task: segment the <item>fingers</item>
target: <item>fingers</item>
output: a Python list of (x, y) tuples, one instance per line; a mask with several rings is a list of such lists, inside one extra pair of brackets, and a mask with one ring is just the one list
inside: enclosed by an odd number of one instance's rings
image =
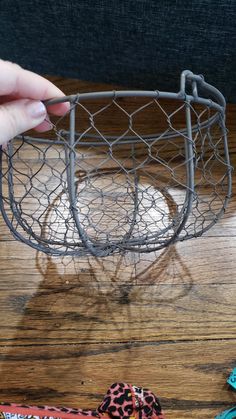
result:
[[(48, 99), (53, 98), (60, 97), (64, 96), (63, 92), (55, 86), (55, 85), (44, 78), (30, 71), (25, 70), (16, 64), (0, 60), (0, 66), (1, 70), (0, 75), (0, 96), (4, 96), (16, 98), (20, 98), (20, 97), (38, 100), (42, 101)], [(63, 104), (54, 105), (50, 107), (50, 111), (56, 115), (62, 115), (69, 110), (69, 103), (61, 103)]]
[(12, 138), (21, 133), (30, 129), (34, 128), (38, 126), (43, 122), (47, 115), (46, 109), (42, 102), (25, 99), (18, 99), (20, 100), (13, 101), (0, 106), (0, 145), (4, 144)]
[(52, 125), (49, 119), (47, 117), (47, 120), (45, 120), (37, 126), (35, 128), (36, 131), (39, 132), (44, 132), (52, 129)]
[(48, 106), (47, 109), (50, 114), (52, 114), (60, 116), (64, 115), (65, 113), (69, 111), (70, 107), (70, 106), (69, 102), (65, 102), (60, 104), (52, 105)]

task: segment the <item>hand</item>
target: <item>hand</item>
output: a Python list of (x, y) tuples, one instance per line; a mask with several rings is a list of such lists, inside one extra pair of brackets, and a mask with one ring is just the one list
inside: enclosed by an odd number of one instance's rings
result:
[(16, 64), (0, 60), (0, 145), (4, 144), (17, 135), (33, 128), (42, 132), (50, 129), (50, 124), (45, 119), (47, 116), (47, 111), (56, 115), (64, 115), (69, 109), (69, 103), (64, 103), (51, 106), (46, 109), (42, 101), (51, 98), (64, 96), (63, 92), (50, 82), (42, 77), (32, 72), (25, 70)]

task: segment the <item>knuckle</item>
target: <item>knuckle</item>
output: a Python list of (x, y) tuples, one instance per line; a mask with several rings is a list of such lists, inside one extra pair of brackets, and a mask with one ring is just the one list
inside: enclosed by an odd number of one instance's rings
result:
[(6, 64), (12, 67), (16, 70), (22, 69), (21, 68), (21, 66), (13, 62), (9, 61), (5, 61)]

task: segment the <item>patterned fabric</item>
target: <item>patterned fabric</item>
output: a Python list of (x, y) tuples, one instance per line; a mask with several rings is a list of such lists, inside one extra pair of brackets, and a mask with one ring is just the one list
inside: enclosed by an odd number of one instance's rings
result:
[(236, 407), (235, 407), (231, 409), (223, 412), (215, 417), (215, 419), (235, 419), (236, 417)]
[(148, 89), (178, 90), (178, 76), (182, 70), (189, 69), (195, 73), (204, 74), (207, 81), (221, 90), (228, 100), (236, 102), (236, 32), (235, 28), (236, 16), (236, 0), (176, 0), (172, 1), (154, 0), (130, 0), (126, 1), (108, 0), (59, 0), (55, 1), (41, 0), (10, 0), (0, 2), (0, 44), (1, 58), (15, 61), (31, 70), (46, 74), (53, 74), (93, 81), (116, 83), (126, 86)]
[(231, 387), (234, 390), (236, 390), (236, 368), (234, 368), (229, 377), (227, 381), (227, 382)]
[(87, 410), (63, 407), (59, 408), (47, 406), (35, 406), (21, 405), (9, 403), (0, 403), (0, 419), (75, 419), (75, 416), (86, 419), (92, 419), (96, 418), (109, 419), (165, 419), (159, 401), (155, 395), (149, 390), (123, 383), (114, 383), (109, 389), (103, 401), (96, 410)]

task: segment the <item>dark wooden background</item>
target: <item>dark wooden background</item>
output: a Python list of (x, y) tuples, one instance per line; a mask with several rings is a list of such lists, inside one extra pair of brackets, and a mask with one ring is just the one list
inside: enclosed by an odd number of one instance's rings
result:
[[(215, 414), (236, 403), (235, 394), (227, 389), (226, 380), (231, 370), (236, 364), (236, 327), (235, 323), (236, 305), (236, 198), (233, 197), (225, 217), (203, 237), (178, 244), (158, 254), (145, 255), (114, 256), (100, 260), (92, 257), (80, 259), (62, 258), (51, 258), (15, 241), (1, 219), (0, 254), (0, 399), (4, 401), (84, 407), (96, 407), (112, 382), (123, 381), (151, 388), (160, 398), (168, 419), (199, 418), (213, 418)], [(108, 86), (56, 78), (50, 78), (67, 93), (108, 89)], [(236, 106), (229, 105), (227, 120), (230, 131), (229, 140), (232, 164), (235, 164), (236, 136)]]

